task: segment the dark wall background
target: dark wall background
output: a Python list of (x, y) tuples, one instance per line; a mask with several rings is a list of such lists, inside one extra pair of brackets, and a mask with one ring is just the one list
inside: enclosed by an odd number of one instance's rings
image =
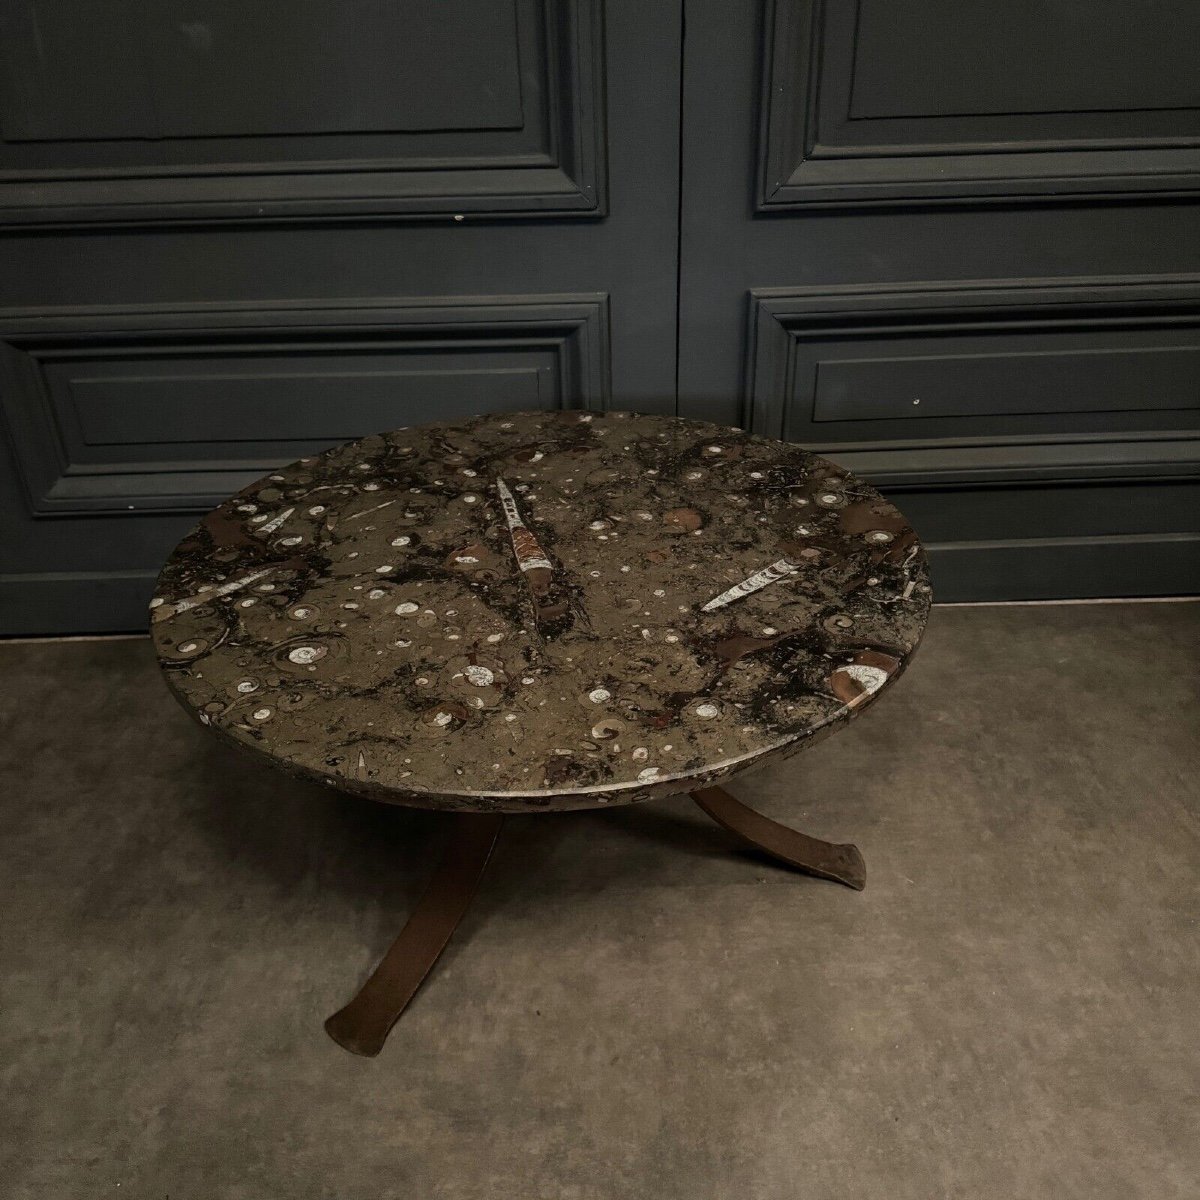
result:
[(139, 628), (158, 562), (202, 511), (273, 465), (370, 430), (491, 409), (610, 406), (670, 411), (738, 424), (817, 447), (895, 493), (933, 549), (939, 599), (1165, 594), (1198, 589), (1196, 416), (1200, 384), (1200, 86), (1191, 59), (1200, 38), (1200, 9), (1186, 1), (778, 0), (760, 5), (582, 0), (354, 0), (348, 3), (133, 0), (118, 6), (52, 0), (0, 0), (0, 383), (7, 462), (0, 484), (0, 632), (67, 632)]
[(689, 4), (685, 56), (680, 385), (681, 408), (811, 444), (878, 483), (898, 500), (933, 550), (935, 594), (944, 601), (1194, 592), (1200, 582), (1197, 504), (1200, 284), (1200, 83), (1191, 48), (1200, 43), (1200, 7), (1185, 0), (1140, 3), (1112, 0), (774, 0), (749, 19), (743, 5)]

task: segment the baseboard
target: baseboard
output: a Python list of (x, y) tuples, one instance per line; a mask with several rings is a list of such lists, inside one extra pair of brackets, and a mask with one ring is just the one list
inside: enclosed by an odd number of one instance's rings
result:
[(1200, 534), (1173, 533), (1083, 538), (1056, 538), (1003, 541), (930, 543), (931, 572), (935, 599), (946, 603), (1123, 597), (1182, 596), (1200, 592)]
[(147, 606), (157, 575), (155, 571), (114, 571), (0, 575), (0, 635), (44, 635), (144, 632), (148, 625)]

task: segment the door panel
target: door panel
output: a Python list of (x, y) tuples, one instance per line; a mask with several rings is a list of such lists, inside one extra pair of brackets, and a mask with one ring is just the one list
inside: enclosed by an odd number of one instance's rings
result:
[[(1094, 115), (1141, 112), (1195, 109), (1200, 103), (1200, 88), (1195, 77), (1193, 48), (1200, 35), (1200, 12), (1184, 0), (1141, 6), (1122, 0), (1090, 0), (1089, 4), (1029, 2), (997, 5), (988, 0), (860, 0), (857, 5), (830, 6), (829, 16), (857, 22), (850, 36), (853, 77), (848, 119), (975, 117), (993, 115), (1009, 118), (1014, 138), (1023, 139), (1038, 126), (1028, 118), (1073, 113), (1079, 138), (1093, 138), (1098, 127), (1083, 120)], [(1064, 50), (1086, 44), (1086, 53), (1064, 62)]]
[(1200, 541), (1196, 534), (1200, 464), (1200, 227), (1194, 198), (1200, 178), (1200, 91), (1179, 36), (1199, 20), (1193, 6), (1171, 0), (1141, 8), (1132, 29), (1129, 5), (1060, 0), (1036, 5), (778, 0), (756, 9), (696, 0), (689, 6), (684, 78), (680, 322), (680, 411), (799, 441), (860, 472), (896, 497), (933, 545), (935, 588), (941, 600), (1173, 593), (1200, 590)]
[(755, 354), (749, 377), (752, 429), (773, 436), (821, 444), (912, 441), (974, 451), (996, 438), (998, 469), (1021, 438), (1029, 445), (1087, 439), (1101, 456), (1106, 443), (1133, 434), (1149, 443), (1136, 465), (1140, 473), (1147, 457), (1200, 452), (1200, 319), (1193, 285), (1136, 284), (1080, 286), (1025, 283), (999, 288), (805, 290), (756, 292), (751, 297), (755, 319)]
[[(348, 16), (319, 0), (262, 0), (250, 6), (235, 0), (128, 0), (117, 7), (124, 19), (111, 22), (81, 21), (79, 0), (30, 0), (12, 7), (5, 43), (4, 138), (13, 142), (204, 138), (507, 129), (524, 126), (518, 39), (525, 30), (517, 21), (513, 0), (444, 0), (436, 6), (383, 0), (353, 8)], [(87, 79), (92, 89), (80, 89), (78, 80)]]
[(397, 411), (410, 423), (503, 410), (605, 407), (610, 393), (606, 297), (600, 294), (543, 303), (497, 298), (492, 303), (366, 303), (340, 308), (244, 306), (219, 310), (204, 305), (174, 312), (156, 307), (116, 314), (106, 309), (40, 320), (32, 333), (9, 335), (0, 367), (16, 463), (34, 516), (98, 513), (203, 512), (266, 469), (394, 422)]
[[(761, 77), (762, 101), (758, 207), (765, 212), (808, 206), (891, 204), (907, 200), (938, 202), (1191, 192), (1200, 187), (1200, 78), (1194, 69), (1192, 48), (1200, 39), (1200, 9), (1190, 0), (1161, 0), (1147, 7), (1124, 0), (1070, 0), (998, 5), (989, 0), (775, 0), (765, 6)], [(713, 0), (701, 0), (695, 11), (706, 19)], [(745, 24), (748, 12), (729, 14)]]
[[(359, 0), (339, 6), (339, 28), (329, 29), (326, 5), (164, 5), (125, 4), (117, 34), (98, 27), (111, 6), (70, 5), (77, 24), (142, 47), (181, 35), (195, 80), (172, 83), (153, 54), (136, 86), (153, 102), (79, 120), (163, 121), (160, 138), (22, 141), (9, 136), (12, 104), (27, 106), (13, 131), (54, 133), (78, 116), (51, 95), (39, 109), (31, 82), (6, 73), (0, 194), (11, 183), (0, 241), (0, 390), (5, 438), (0, 484), (0, 633), (142, 629), (152, 581), (168, 550), (212, 503), (277, 465), (320, 447), (376, 430), (502, 408), (675, 408), (680, 5), (640, 6), (628, 0), (493, 4)], [(230, 84), (221, 102), (183, 120), (178, 97), (219, 90), (248, 71), (245, 39), (265, 49), (286, 28), (272, 72), (300, 71), (316, 47), (332, 38), (332, 67), (371, 92), (369, 103)], [(0, 0), (9, 28), (32, 13), (56, 16), (61, 60), (45, 68), (51, 80), (102, 70), (50, 0)], [(425, 77), (452, 81), (482, 54), (480, 40), (492, 48), (483, 74), (419, 94)], [(67, 129), (67, 133), (129, 132), (130, 126)], [(463, 55), (446, 38), (460, 31)]]
[[(319, 0), (168, 0), (128, 0), (116, 5), (96, 0), (2, 0), (3, 85), (0, 94), (0, 218), (11, 224), (78, 225), (95, 222), (421, 217), (436, 213), (549, 213), (588, 216), (604, 211), (605, 121), (601, 0), (353, 0), (334, 6)], [(666, 33), (649, 14), (639, 25), (651, 44)]]

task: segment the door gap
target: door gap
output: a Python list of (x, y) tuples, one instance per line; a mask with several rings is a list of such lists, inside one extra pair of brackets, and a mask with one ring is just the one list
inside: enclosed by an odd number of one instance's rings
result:
[(687, 1), (682, 0), (680, 7), (680, 29), (677, 138), (677, 206), (676, 251), (675, 332), (674, 377), (674, 412), (678, 417), (680, 406), (680, 373), (682, 305), (682, 228), (684, 193), (683, 166), (684, 160), (684, 76), (686, 65)]

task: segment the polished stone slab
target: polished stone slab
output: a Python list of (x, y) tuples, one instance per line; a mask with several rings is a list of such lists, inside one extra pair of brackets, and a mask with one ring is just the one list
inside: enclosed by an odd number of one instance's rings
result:
[(716, 780), (774, 753), (800, 749), (861, 711), (900, 674), (919, 642), (931, 600), (924, 551), (903, 516), (874, 490), (831, 462), (785, 443), (683, 419), (615, 413), (551, 412), (498, 415), (371, 436), (301, 460), (251, 485), (210, 514), (178, 547), (162, 572), (152, 604), (154, 645), (173, 691), (198, 720), (250, 751), (342, 789), (397, 803), (482, 812), (580, 808), (665, 795)]

